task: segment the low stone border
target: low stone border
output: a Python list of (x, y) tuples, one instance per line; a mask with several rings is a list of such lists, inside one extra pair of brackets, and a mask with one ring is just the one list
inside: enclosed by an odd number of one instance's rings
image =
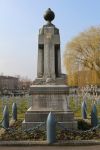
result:
[(81, 141), (75, 140), (70, 140), (68, 141), (59, 141), (55, 143), (51, 144), (48, 144), (47, 141), (0, 141), (0, 146), (49, 146), (47, 145), (54, 146), (85, 146), (96, 145), (100, 145), (100, 141), (92, 140), (79, 140)]

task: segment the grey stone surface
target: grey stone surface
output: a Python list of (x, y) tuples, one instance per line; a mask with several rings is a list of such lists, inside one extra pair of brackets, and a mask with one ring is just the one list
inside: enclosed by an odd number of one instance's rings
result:
[(43, 150), (41, 149), (46, 150), (44, 149), (49, 150), (53, 150), (51, 149), (56, 150), (56, 149), (61, 150), (85, 150), (83, 149), (87, 150), (91, 149), (92, 150), (100, 150), (100, 142), (96, 140), (68, 140), (66, 141), (57, 141), (56, 143), (52, 144), (48, 144), (47, 141), (0, 141), (0, 150), (32, 150), (30, 149), (35, 150), (33, 149), (38, 150)]
[(60, 47), (60, 36), (58, 31), (58, 34), (56, 34), (55, 30), (59, 30), (54, 26), (43, 26), (42, 30), (41, 28), (40, 30), (38, 40), (38, 48), (39, 46), (38, 53), (38, 70), (37, 74), (38, 78), (41, 77), (42, 77), (46, 80), (48, 78), (52, 78), (54, 81), (56, 77), (60, 77), (61, 73), (61, 64)]
[[(27, 111), (25, 118), (26, 122), (40, 122), (38, 121), (42, 122), (46, 122), (45, 121), (47, 118), (49, 112), (46, 111), (42, 112), (44, 111), (40, 112), (41, 111), (37, 112), (34, 112), (34, 114), (32, 110), (31, 112), (29, 111), (30, 112)], [(65, 112), (67, 113), (63, 112), (55, 112), (57, 111), (53, 112), (57, 121), (58, 123), (58, 121), (61, 122), (68, 122), (66, 121), (71, 122), (72, 122), (74, 117), (73, 113), (71, 112)]]
[(34, 94), (35, 95), (40, 94), (38, 95), (43, 94), (66, 94), (64, 95), (69, 94), (69, 87), (65, 85), (51, 85), (47, 84), (49, 85), (32, 85), (30, 88), (30, 94)]
[[(61, 63), (60, 44), (60, 38), (59, 29), (56, 28), (51, 22), (52, 14), (53, 14), (49, 8), (49, 13), (48, 12), (47, 17), (45, 13), (45, 17), (48, 19), (48, 23), (42, 27), (39, 31), (38, 42), (38, 58), (37, 73), (37, 77), (30, 88), (30, 92), (33, 96), (32, 105), (30, 109), (29, 108), (25, 115), (25, 121), (21, 124), (24, 129), (30, 128), (37, 125), (37, 124), (41, 124), (41, 122), (46, 122), (47, 117), (49, 113), (50, 112), (54, 113), (56, 119), (59, 123), (64, 125), (68, 128), (72, 128), (76, 129), (77, 127), (77, 123), (78, 122), (74, 121), (74, 116), (73, 112), (69, 110), (68, 106), (67, 97), (69, 92), (69, 88), (66, 84), (66, 80), (65, 75), (61, 73)], [(48, 14), (50, 15), (49, 17)]]

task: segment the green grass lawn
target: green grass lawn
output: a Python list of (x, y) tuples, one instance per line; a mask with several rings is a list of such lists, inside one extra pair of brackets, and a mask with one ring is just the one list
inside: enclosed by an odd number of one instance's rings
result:
[(0, 120), (2, 120), (3, 114), (3, 109), (5, 105), (8, 105), (9, 109), (9, 113), (11, 117), (12, 113), (12, 105), (15, 101), (17, 105), (18, 116), (18, 119), (24, 119), (26, 110), (30, 107), (30, 105), (29, 107), (30, 101), (31, 99), (27, 97), (19, 97), (21, 98), (18, 97), (14, 98), (12, 97), (7, 100), (6, 98), (2, 99), (0, 99)]
[[(18, 97), (14, 98), (12, 97), (7, 100), (6, 98), (2, 99), (0, 99), (0, 120), (2, 120), (3, 112), (3, 110), (2, 112), (4, 106), (7, 105), (8, 105), (9, 109), (9, 113), (11, 117), (12, 111), (12, 106), (13, 102), (16, 102), (17, 103), (18, 113), (18, 119), (24, 119), (26, 110), (30, 107), (31, 100), (31, 96), (30, 98), (28, 97), (20, 97), (20, 98)], [(75, 104), (75, 100), (72, 98), (70, 98), (70, 100), (69, 104), (70, 108), (74, 113), (75, 118), (78, 119), (76, 118), (81, 118), (81, 108), (82, 98), (79, 99), (77, 105)], [(92, 104), (90, 99), (89, 99), (86, 101), (87, 105), (87, 112), (88, 118), (90, 118), (91, 110), (91, 108)], [(95, 105), (97, 106), (98, 117), (99, 115), (100, 117), (100, 103)]]
[[(79, 99), (77, 105), (78, 106), (76, 106), (74, 98), (70, 98), (70, 100), (69, 105), (71, 110), (73, 111), (76, 118), (81, 118), (81, 110), (82, 98)], [(87, 99), (86, 101), (87, 107), (87, 116), (90, 120), (91, 115), (90, 117), (91, 114), (91, 112), (92, 104), (93, 104), (91, 99)], [(97, 104), (96, 102), (97, 112), (99, 117), (100, 115), (100, 103)]]

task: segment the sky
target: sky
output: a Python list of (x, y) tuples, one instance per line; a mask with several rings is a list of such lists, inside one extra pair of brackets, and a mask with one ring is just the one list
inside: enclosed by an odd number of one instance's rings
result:
[(27, 77), (30, 79), (34, 80), (35, 77), (36, 79), (37, 69), (37, 63), (38, 41), (38, 36), (39, 28), (40, 28), (46, 23), (43, 17), (44, 12), (49, 8), (51, 8), (55, 13), (55, 19), (53, 23), (60, 31), (61, 45), (62, 67), (62, 71), (65, 72), (64, 66), (63, 63), (63, 56), (65, 48), (66, 43), (70, 41), (72, 38), (76, 36), (81, 32), (87, 29), (92, 26), (96, 26), (100, 25), (100, 0), (0, 0), (0, 74), (14, 76), (19, 75), (23, 77)]

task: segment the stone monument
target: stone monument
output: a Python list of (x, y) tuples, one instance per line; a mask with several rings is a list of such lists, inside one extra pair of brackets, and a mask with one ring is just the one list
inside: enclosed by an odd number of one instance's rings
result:
[(77, 123), (74, 119), (74, 115), (72, 111), (69, 108), (67, 102), (67, 97), (69, 92), (69, 88), (66, 84), (66, 77), (65, 75), (61, 73), (61, 63), (60, 44), (60, 38), (59, 29), (58, 29), (51, 23), (55, 16), (54, 12), (49, 8), (44, 14), (44, 18), (47, 22), (47, 24), (42, 27), (39, 31), (38, 42), (38, 59), (37, 74), (37, 78), (33, 81), (33, 85), (30, 88), (30, 94), (32, 94), (32, 105), (27, 111), (25, 114), (25, 119), (22, 124), (23, 129), (33, 128), (34, 127), (42, 123), (46, 122), (49, 112), (52, 112), (55, 116), (56, 119), (59, 124), (63, 124), (65, 127), (75, 129), (77, 128)]

